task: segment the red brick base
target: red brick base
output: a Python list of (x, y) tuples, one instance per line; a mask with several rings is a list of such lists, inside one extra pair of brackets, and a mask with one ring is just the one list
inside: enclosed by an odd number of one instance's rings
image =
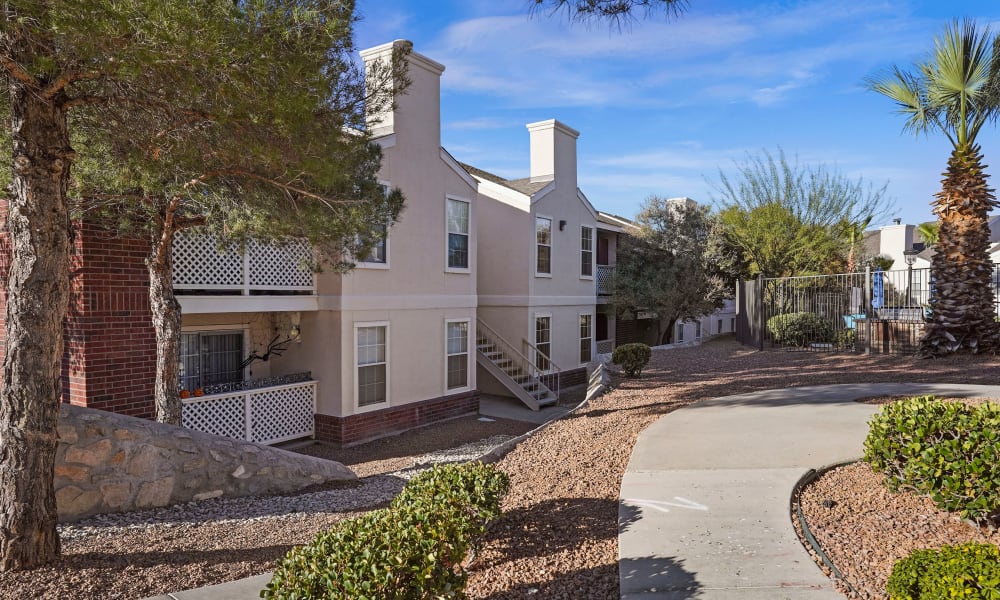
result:
[(563, 389), (580, 385), (584, 385), (588, 382), (586, 367), (570, 370), (560, 372), (560, 388)]
[(339, 417), (322, 414), (315, 414), (315, 434), (317, 439), (347, 446), (358, 444), (450, 418), (478, 413), (480, 395), (478, 391), (460, 394), (344, 417)]

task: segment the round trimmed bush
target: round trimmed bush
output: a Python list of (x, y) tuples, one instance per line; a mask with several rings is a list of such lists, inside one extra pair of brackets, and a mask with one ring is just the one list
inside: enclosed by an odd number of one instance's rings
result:
[(648, 345), (640, 343), (632, 343), (619, 346), (613, 349), (612, 358), (612, 362), (617, 365), (621, 366), (627, 377), (638, 377), (641, 373), (642, 369), (647, 365), (651, 357), (651, 350)]
[(938, 600), (952, 598), (960, 598), (970, 600), (997, 600), (1000, 596), (1000, 550), (992, 544), (969, 543), (958, 546), (945, 546), (939, 549), (919, 550), (913, 552), (907, 557), (896, 562), (887, 583), (887, 591), (891, 600)]

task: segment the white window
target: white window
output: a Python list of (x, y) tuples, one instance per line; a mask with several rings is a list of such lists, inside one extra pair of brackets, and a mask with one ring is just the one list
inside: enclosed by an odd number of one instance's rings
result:
[(735, 332), (735, 318), (731, 318), (730, 321), (730, 330), (731, 332)]
[(356, 389), (358, 406), (363, 407), (386, 402), (388, 397), (387, 349), (388, 337), (388, 324), (360, 324), (355, 326), (356, 348), (357, 383)]
[(699, 320), (695, 322), (695, 339), (700, 339), (702, 336), (702, 322)]
[[(355, 257), (361, 268), (386, 268), (388, 264), (388, 245), (389, 227), (385, 223), (381, 227), (377, 227), (374, 235), (369, 239), (359, 237), (355, 243), (356, 250)], [(384, 195), (388, 196), (390, 189), (388, 183), (379, 183)], [(367, 245), (367, 251), (363, 250)]]
[(206, 331), (200, 332), (181, 333), (180, 389), (193, 393), (199, 389), (203, 389), (209, 386), (241, 382), (244, 377), (244, 331)]
[(586, 226), (581, 226), (581, 276), (586, 277), (593, 277), (593, 228)]
[(448, 234), (447, 259), (447, 268), (452, 269), (469, 269), (469, 235), (470, 209), (467, 201), (448, 198), (447, 203), (447, 230)]
[(676, 330), (675, 343), (684, 342), (684, 325), (681, 321), (676, 324)]
[(536, 217), (536, 274), (551, 274), (551, 256), (552, 234), (552, 219), (544, 217)]
[(549, 359), (551, 356), (551, 316), (536, 316), (535, 321), (535, 345), (536, 349), (535, 364), (536, 368), (542, 371), (547, 371), (551, 367)]
[(717, 325), (717, 332), (715, 332), (719, 334), (723, 333), (723, 320), (719, 318)]
[(579, 319), (580, 353), (580, 363), (582, 364), (591, 362), (592, 357), (593, 329), (592, 325), (593, 319), (592, 314), (581, 314)]
[(469, 321), (447, 321), (446, 326), (446, 390), (465, 388), (469, 387)]

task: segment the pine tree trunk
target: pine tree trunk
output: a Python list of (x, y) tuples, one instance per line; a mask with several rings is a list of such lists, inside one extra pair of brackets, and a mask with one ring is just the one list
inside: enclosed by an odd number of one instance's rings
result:
[(939, 216), (939, 234), (931, 267), (932, 292), (930, 300), (931, 313), (920, 342), (919, 354), (923, 356), (939, 356), (957, 352), (994, 352), (1000, 349), (1000, 326), (997, 322), (992, 278), (993, 266), (988, 253), (990, 235), (988, 213), (996, 204), (993, 190), (988, 187), (979, 147), (955, 148), (949, 161), (949, 168), (937, 198), (934, 212)]
[(13, 170), (8, 225), (13, 256), (7, 283), (5, 355), (0, 393), (0, 571), (33, 568), (57, 558), (60, 548), (56, 527), (57, 513), (53, 483), (63, 348), (63, 321), (67, 311), (69, 287), (69, 220), (66, 195), (73, 152), (70, 145), (66, 115), (59, 97), (47, 101), (40, 98), (37, 90), (11, 79)]
[(157, 228), (152, 237), (152, 250), (146, 261), (150, 282), (149, 296), (157, 344), (157, 354), (154, 393), (157, 421), (177, 425), (181, 425), (181, 412), (182, 406), (178, 388), (182, 323), (181, 308), (172, 288), (172, 244), (174, 232), (167, 218), (168, 225)]

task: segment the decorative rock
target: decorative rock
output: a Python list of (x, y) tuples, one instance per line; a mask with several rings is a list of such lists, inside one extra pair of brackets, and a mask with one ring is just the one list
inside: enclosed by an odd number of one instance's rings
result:
[(55, 471), (55, 484), (60, 521), (65, 522), (100, 513), (132, 511), (215, 498), (221, 503), (240, 496), (285, 494), (322, 482), (356, 479), (353, 473), (341, 464), (244, 441), (239, 441), (126, 416), (61, 404), (59, 427), (60, 442)]
[(70, 446), (67, 450), (64, 459), (67, 463), (79, 463), (93, 467), (102, 464), (109, 458), (112, 448), (112, 441), (107, 439), (103, 439), (88, 446), (81, 447), (77, 445)]
[(144, 483), (140, 487), (135, 503), (138, 508), (144, 508), (165, 506), (170, 503), (170, 500), (173, 490), (175, 478), (171, 476), (160, 479), (155, 481)]

